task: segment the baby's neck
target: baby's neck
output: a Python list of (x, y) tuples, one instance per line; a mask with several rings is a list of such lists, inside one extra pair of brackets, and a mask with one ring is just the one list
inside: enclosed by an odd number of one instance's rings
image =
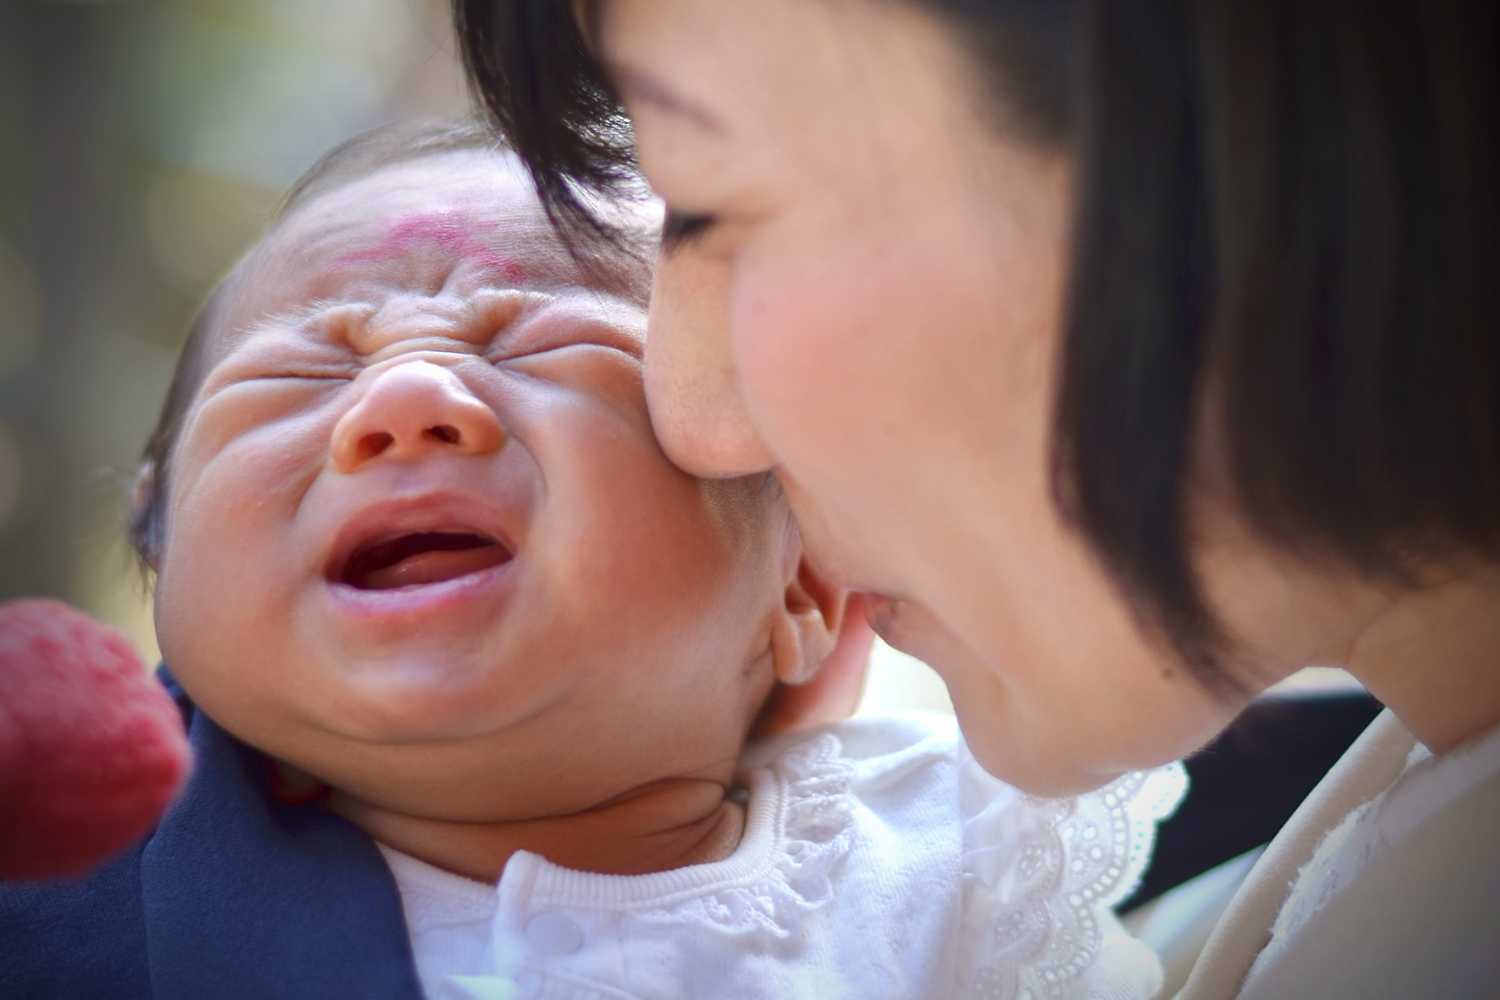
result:
[(511, 854), (524, 849), (563, 867), (607, 874), (643, 874), (721, 860), (731, 855), (740, 842), (746, 820), (743, 807), (726, 798), (724, 787), (706, 779), (673, 779), (649, 784), (591, 809), (569, 815), (495, 823), (449, 821), (391, 811), (335, 790), (329, 798), (329, 808), (354, 823), (381, 843), (440, 868), (486, 883), (496, 884)]

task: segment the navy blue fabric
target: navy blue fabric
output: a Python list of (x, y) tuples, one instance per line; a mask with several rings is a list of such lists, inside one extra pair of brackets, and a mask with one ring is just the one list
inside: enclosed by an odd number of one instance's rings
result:
[(0, 885), (0, 997), (135, 1000), (374, 998), (378, 1000), (421, 1000), (398, 890), (374, 843), (357, 828), (314, 804), (293, 806), (271, 797), (264, 778), (264, 759), (198, 712), (164, 672), (163, 680), (185, 710), (196, 767), (186, 792), (143, 845), (83, 881)]
[(152, 995), (145, 961), (146, 941), (140, 900), (139, 847), (83, 881), (59, 883), (0, 884), (0, 996), (8, 1000), (47, 1000), (66, 997), (81, 1000), (148, 1000)]

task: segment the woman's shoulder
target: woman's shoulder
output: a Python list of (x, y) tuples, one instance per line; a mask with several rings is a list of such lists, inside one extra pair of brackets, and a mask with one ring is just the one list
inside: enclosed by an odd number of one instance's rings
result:
[(1270, 940), (1256, 957), (1247, 980), (1247, 995), (1317, 995), (1316, 990), (1292, 983), (1344, 983), (1331, 991), (1358, 995), (1351, 982), (1403, 983), (1396, 995), (1416, 995), (1432, 985), (1426, 974), (1463, 978), (1463, 968), (1480, 969), (1484, 962), (1464, 949), (1486, 949), (1500, 923), (1500, 894), (1489, 887), (1490, 874), (1500, 873), (1500, 726), (1436, 757), (1419, 744), (1408, 754), (1406, 766), (1388, 787), (1353, 810), (1320, 839), (1277, 914)]
[(1500, 771), (1490, 770), (1416, 824), (1409, 833), (1368, 863), (1357, 879), (1318, 908), (1267, 962), (1258, 962), (1241, 995), (1248, 999), (1337, 996), (1491, 996), (1500, 980), (1493, 961), (1495, 936), (1500, 927), (1500, 891)]

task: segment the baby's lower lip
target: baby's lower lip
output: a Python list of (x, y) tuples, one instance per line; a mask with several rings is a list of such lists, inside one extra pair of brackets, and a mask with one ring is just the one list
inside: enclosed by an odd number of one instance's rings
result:
[(460, 551), (435, 551), (418, 554), (392, 566), (369, 572), (358, 587), (367, 590), (387, 590), (445, 582), (501, 564), (509, 559), (509, 554), (493, 546)]
[(388, 590), (439, 583), (484, 570), (508, 561), (512, 555), (509, 549), (489, 536), (463, 530), (409, 532), (366, 545), (356, 550), (337, 572), (338, 581), (361, 590)]
[(336, 580), (329, 582), (329, 591), (338, 606), (356, 619), (372, 625), (382, 621), (393, 625), (426, 623), (446, 610), (460, 611), (478, 601), (489, 607), (494, 601), (494, 590), (511, 576), (512, 559), (507, 556), (504, 560), (453, 574), (453, 565), (419, 564), (409, 569), (410, 578), (400, 582), (389, 581), (389, 586), (367, 587)]

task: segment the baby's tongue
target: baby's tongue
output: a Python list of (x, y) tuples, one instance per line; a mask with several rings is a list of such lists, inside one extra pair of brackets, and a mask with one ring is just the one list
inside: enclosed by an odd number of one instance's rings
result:
[(363, 588), (380, 590), (437, 583), (484, 570), (505, 561), (507, 554), (500, 546), (489, 545), (480, 547), (454, 551), (433, 550), (414, 554), (393, 565), (371, 571), (361, 582)]

